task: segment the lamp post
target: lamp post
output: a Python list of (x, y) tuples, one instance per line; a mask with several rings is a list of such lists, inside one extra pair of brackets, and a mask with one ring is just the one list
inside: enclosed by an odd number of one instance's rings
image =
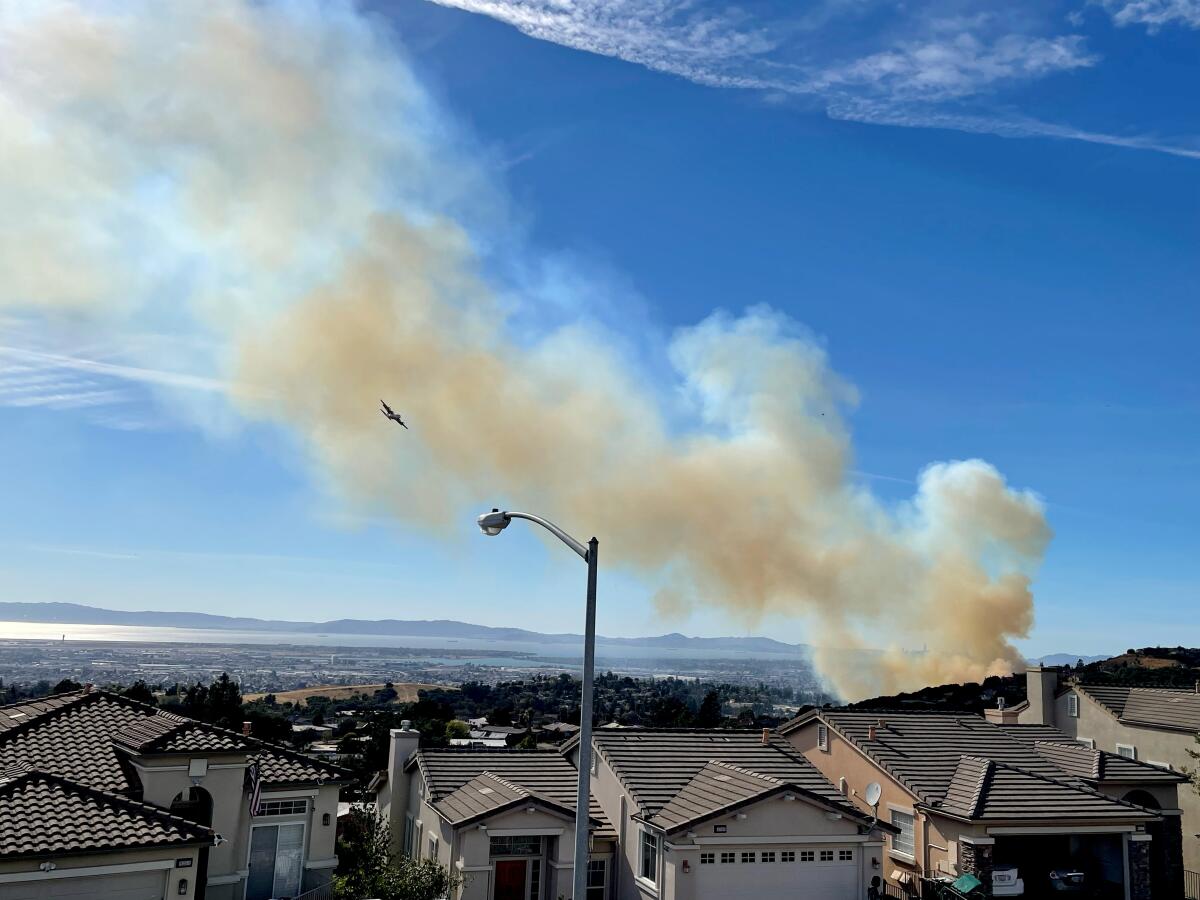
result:
[(485, 535), (496, 536), (515, 518), (525, 519), (541, 525), (561, 540), (584, 560), (588, 567), (584, 658), (581, 709), (574, 858), (573, 900), (586, 900), (589, 839), (590, 778), (592, 763), (592, 716), (598, 540), (593, 536), (586, 546), (549, 521), (532, 514), (494, 509), (477, 517), (477, 523)]

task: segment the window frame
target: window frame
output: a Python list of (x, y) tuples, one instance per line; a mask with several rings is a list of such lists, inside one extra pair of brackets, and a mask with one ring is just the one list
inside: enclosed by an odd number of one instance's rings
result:
[(307, 864), (309, 860), (308, 848), (309, 832), (308, 823), (305, 819), (294, 821), (276, 821), (251, 824), (249, 837), (246, 848), (246, 871), (250, 871), (254, 831), (258, 829), (276, 829), (277, 840), (275, 857), (272, 870), (272, 893), (275, 893), (275, 880), (278, 876), (278, 837), (279, 829), (297, 826), (301, 827), (300, 856), (300, 886), (302, 887)]
[[(640, 883), (647, 885), (657, 890), (659, 863), (661, 856), (661, 840), (660, 836), (643, 827), (639, 829), (639, 847), (637, 879)], [(645, 875), (648, 860), (647, 851), (653, 875)]]
[(1077, 693), (1072, 692), (1067, 694), (1067, 713), (1070, 718), (1079, 718), (1079, 697)]
[[(1117, 755), (1134, 761), (1138, 760), (1136, 745), (1120, 743), (1115, 744)], [(1129, 752), (1125, 754), (1126, 749)]]
[(777, 861), (777, 852), (773, 850), (763, 850), (760, 854), (760, 862), (764, 864), (775, 864)]
[(839, 848), (837, 852), (837, 862), (853, 862), (855, 858), (853, 848)]
[(755, 864), (757, 861), (757, 855), (756, 851), (751, 850), (747, 851), (740, 851), (739, 864)]
[(723, 865), (736, 864), (737, 860), (737, 854), (733, 851), (720, 851), (720, 864)]
[[(889, 853), (894, 854), (905, 860), (915, 861), (916, 837), (916, 819), (915, 812), (902, 809), (890, 808), (889, 823), (900, 829), (900, 833), (889, 835)], [(897, 839), (906, 836), (909, 849), (897, 845)], [(908, 820), (906, 829), (904, 823), (895, 821), (898, 815), (904, 817)]]
[(800, 850), (800, 863), (814, 863), (816, 860), (816, 850)]
[(792, 850), (780, 851), (780, 859), (781, 863), (794, 863), (796, 860), (796, 851)]
[(823, 863), (835, 862), (835, 853), (833, 849), (820, 849), (818, 856), (818, 862)]
[[(607, 855), (596, 858), (589, 858), (587, 876), (585, 887), (585, 897), (589, 900), (593, 900), (593, 892), (599, 891), (598, 897), (602, 900), (607, 897), (609, 862)], [(597, 870), (601, 871), (603, 876), (600, 884), (593, 884), (592, 877)]]

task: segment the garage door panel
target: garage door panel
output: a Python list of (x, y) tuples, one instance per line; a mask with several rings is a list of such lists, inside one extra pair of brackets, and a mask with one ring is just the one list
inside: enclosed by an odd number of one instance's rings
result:
[[(850, 851), (849, 858), (841, 858), (846, 848), (835, 848), (833, 861), (820, 861), (820, 851), (830, 851), (828, 845), (816, 848), (799, 845), (794, 848), (784, 847), (783, 851), (794, 851), (794, 861), (784, 862), (782, 850), (774, 850), (774, 862), (764, 862), (761, 851), (754, 852), (754, 862), (742, 861), (748, 851), (746, 847), (726, 848), (723, 853), (734, 853), (735, 862), (722, 862), (722, 848), (714, 848), (714, 863), (697, 865), (692, 871), (695, 882), (693, 888), (695, 900), (728, 900), (732, 897), (745, 896), (751, 888), (756, 896), (794, 900), (856, 900), (859, 896), (857, 851)], [(804, 861), (807, 853), (812, 853), (812, 861)]]
[(74, 878), (62, 877), (40, 881), (0, 884), (0, 900), (163, 900), (167, 875), (165, 870), (156, 870), (110, 875), (94, 875)]

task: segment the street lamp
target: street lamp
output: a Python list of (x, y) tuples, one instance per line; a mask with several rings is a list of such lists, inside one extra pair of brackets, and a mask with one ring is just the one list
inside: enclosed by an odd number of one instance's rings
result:
[(525, 519), (541, 525), (560, 539), (586, 562), (588, 567), (584, 659), (581, 710), (574, 859), (573, 900), (586, 900), (589, 839), (590, 779), (592, 760), (592, 716), (598, 540), (593, 536), (586, 546), (549, 521), (531, 514), (494, 509), (477, 517), (477, 522), (484, 535), (495, 536), (502, 532), (514, 518)]

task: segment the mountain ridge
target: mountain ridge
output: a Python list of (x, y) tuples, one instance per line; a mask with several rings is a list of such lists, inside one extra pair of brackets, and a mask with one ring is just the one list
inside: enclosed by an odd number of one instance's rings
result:
[[(0, 601), (0, 621), (22, 621), (57, 624), (149, 626), (238, 631), (286, 632), (318, 634), (379, 634), (456, 639), (481, 639), (511, 641), (539, 641), (582, 642), (584, 635), (571, 633), (542, 633), (520, 628), (477, 625), (449, 619), (417, 620), (386, 619), (374, 620), (344, 618), (320, 622), (234, 617), (194, 612), (130, 611), (113, 610), (73, 603)], [(764, 637), (692, 637), (674, 632), (660, 635), (634, 638), (597, 636), (597, 643), (610, 646), (632, 646), (687, 649), (712, 649), (807, 654), (810, 648), (804, 644), (791, 644)]]

